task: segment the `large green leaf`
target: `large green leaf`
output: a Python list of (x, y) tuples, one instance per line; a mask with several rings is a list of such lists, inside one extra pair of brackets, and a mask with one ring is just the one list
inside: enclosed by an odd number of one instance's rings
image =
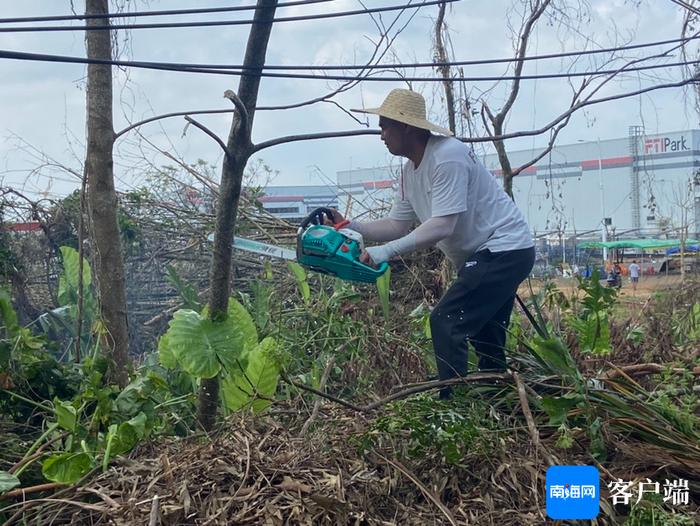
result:
[(20, 480), (14, 475), (8, 472), (4, 471), (0, 471), (0, 494), (8, 491), (20, 485)]
[[(250, 314), (242, 304), (234, 298), (229, 298), (228, 313), (226, 321), (232, 328), (231, 339), (227, 348), (224, 352), (219, 353), (218, 358), (226, 371), (236, 371), (245, 366), (245, 355), (246, 351), (253, 348), (258, 342), (258, 335), (254, 320)], [(202, 312), (202, 317), (208, 318), (208, 309), (206, 306)]]
[(176, 359), (185, 371), (200, 378), (210, 378), (216, 376), (222, 367), (217, 355), (225, 353), (233, 338), (233, 328), (229, 320), (214, 322), (204, 318), (194, 311), (188, 310), (178, 310), (170, 322), (170, 327), (167, 334), (168, 343)]
[(136, 415), (142, 410), (143, 406), (148, 404), (151, 401), (150, 398), (154, 390), (152, 379), (155, 375), (147, 376), (142, 376), (138, 377), (126, 386), (119, 394), (113, 404), (119, 412), (126, 417)]
[(162, 366), (168, 369), (175, 369), (177, 366), (177, 360), (168, 342), (169, 336), (167, 332), (161, 336), (158, 342), (158, 352), (159, 360)]
[[(58, 299), (61, 306), (78, 303), (79, 265), (79, 256), (78, 251), (71, 247), (67, 246), (61, 246), (60, 249), (62, 255), (63, 267), (63, 272), (59, 278)], [(88, 300), (90, 286), (91, 284), (91, 271), (87, 260), (83, 257), (83, 267), (82, 271), (83, 277), (83, 291), (84, 299)]]
[(54, 409), (58, 424), (61, 428), (74, 433), (77, 421), (77, 410), (70, 402), (62, 401), (55, 397), (54, 402)]
[(251, 405), (255, 412), (261, 412), (271, 404), (270, 398), (274, 397), (279, 379), (279, 365), (274, 354), (276, 343), (273, 338), (267, 337), (247, 354), (248, 362), (244, 375), (241, 371), (226, 376), (222, 383), (222, 395), (225, 405), (233, 412)]
[(167, 352), (171, 352), (177, 361), (186, 372), (200, 378), (212, 378), (220, 372), (223, 365), (227, 372), (238, 368), (237, 362), (243, 362), (245, 350), (257, 344), (257, 332), (251, 316), (239, 302), (232, 298), (229, 302), (228, 317), (222, 321), (211, 321), (206, 316), (206, 308), (202, 315), (193, 311), (184, 309), (176, 312), (165, 336), (161, 358), (165, 357), (166, 363), (171, 363)]
[(93, 461), (90, 455), (84, 451), (77, 453), (64, 453), (52, 456), (46, 459), (42, 466), (42, 472), (45, 478), (51, 481), (67, 484), (72, 484), (76, 482), (91, 470)]
[(245, 351), (254, 348), (258, 343), (258, 335), (254, 320), (250, 314), (242, 304), (234, 298), (232, 296), (229, 300), (227, 321), (231, 323), (234, 329), (232, 344), (230, 348), (230, 352), (223, 353), (220, 358), (227, 371), (238, 370), (239, 368), (237, 361), (245, 362)]
[(126, 422), (121, 423), (114, 431), (110, 429), (112, 443), (110, 449), (111, 456), (113, 456), (128, 452), (135, 446), (137, 442), (145, 436), (146, 417), (145, 413), (141, 412), (136, 416)]

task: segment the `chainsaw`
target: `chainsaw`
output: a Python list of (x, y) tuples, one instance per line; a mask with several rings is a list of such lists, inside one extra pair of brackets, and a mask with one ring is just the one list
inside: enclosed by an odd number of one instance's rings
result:
[(332, 275), (346, 281), (373, 283), (386, 272), (388, 265), (385, 261), (376, 268), (359, 261), (364, 245), (361, 233), (344, 227), (350, 222), (346, 220), (332, 226), (325, 224), (324, 217), (333, 223), (333, 212), (327, 208), (318, 208), (309, 214), (298, 227), (296, 239), (296, 250), (294, 250), (240, 237), (234, 237), (233, 248), (268, 256), (297, 262), (301, 265), (317, 272)]

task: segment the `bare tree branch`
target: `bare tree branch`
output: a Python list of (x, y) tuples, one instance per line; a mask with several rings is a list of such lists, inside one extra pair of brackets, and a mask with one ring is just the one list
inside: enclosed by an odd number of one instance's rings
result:
[(232, 113), (237, 110), (225, 109), (223, 110), (201, 110), (177, 112), (168, 113), (155, 116), (136, 122), (119, 131), (114, 136), (115, 140), (128, 132), (146, 124), (160, 120), (173, 117), (182, 117), (190, 115), (207, 114), (211, 114)]
[(287, 136), (269, 140), (252, 146), (252, 153), (255, 153), (263, 149), (282, 144), (292, 142), (321, 139), (343, 137), (365, 135), (380, 135), (380, 130), (365, 129), (367, 130), (354, 130), (335, 132), (329, 132)]
[(436, 61), (444, 64), (436, 68), (443, 78), (443, 85), (448, 116), (449, 129), (456, 134), (456, 123), (454, 93), (453, 83), (450, 79), (450, 66), (446, 64), (448, 60), (446, 49), (443, 40), (443, 32), (447, 35), (447, 28), (444, 20), (445, 18), (446, 4), (440, 4), (438, 16), (435, 25), (435, 39)]
[(250, 142), (250, 119), (248, 111), (243, 103), (236, 93), (231, 90), (226, 90), (223, 96), (231, 101), (237, 109), (239, 118), (237, 132), (239, 139), (247, 140), (247, 142)]
[(192, 124), (201, 130), (217, 142), (218, 145), (220, 146), (227, 156), (232, 158), (232, 153), (226, 145), (216, 134), (200, 123), (188, 116), (185, 116), (185, 120)]
[(532, 130), (509, 133), (484, 137), (463, 137), (458, 139), (464, 142), (490, 142), (494, 140), (503, 140), (515, 138), (540, 135), (548, 131), (564, 120), (572, 114), (582, 108), (589, 106), (640, 95), (661, 89), (677, 88), (691, 84), (700, 84), (700, 73), (690, 78), (675, 82), (667, 83), (648, 87), (633, 91), (596, 99), (587, 99), (577, 103), (551, 121), (547, 124), (539, 128)]

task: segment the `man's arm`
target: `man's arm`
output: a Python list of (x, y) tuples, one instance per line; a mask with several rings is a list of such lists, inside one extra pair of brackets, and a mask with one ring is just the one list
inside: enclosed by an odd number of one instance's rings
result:
[[(414, 221), (404, 220), (399, 220), (386, 217), (381, 219), (373, 221), (357, 221), (351, 220), (343, 227), (359, 232), (365, 241), (382, 242), (395, 240), (407, 234)], [(345, 221), (345, 217), (341, 213), (332, 208), (333, 216), (333, 223), (338, 224)]]
[(444, 216), (433, 217), (428, 220), (406, 235), (382, 245), (367, 248), (365, 253), (362, 255), (361, 260), (369, 264), (378, 264), (388, 260), (392, 257), (432, 246), (438, 242), (450, 236), (454, 231), (458, 217), (458, 213)]
[(355, 221), (351, 221), (346, 227), (360, 233), (365, 241), (384, 242), (395, 240), (404, 236), (409, 232), (412, 222), (393, 219), (387, 217), (374, 221), (365, 222)]

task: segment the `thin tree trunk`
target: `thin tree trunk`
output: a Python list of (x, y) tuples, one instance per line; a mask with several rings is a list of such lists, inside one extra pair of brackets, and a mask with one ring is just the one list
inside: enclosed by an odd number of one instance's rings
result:
[[(552, 0), (538, 0), (530, 4), (531, 11), (521, 31), (516, 56), (519, 60), (515, 65), (514, 74), (515, 79), (512, 84), (508, 98), (499, 112), (495, 116), (486, 108), (490, 120), (493, 127), (493, 134), (497, 137), (503, 135), (506, 118), (519, 94), (520, 80), (524, 63), (523, 59), (526, 55), (529, 38), (534, 26), (550, 4)], [(493, 144), (497, 152), (502, 171), (504, 191), (513, 199), (512, 187), (513, 170), (509, 160), (503, 140), (494, 140)]]
[[(106, 330), (101, 342), (103, 351), (110, 361), (107, 380), (124, 387), (128, 382), (128, 333), (124, 271), (117, 217), (117, 201), (113, 177), (113, 161), (112, 154), (114, 139), (112, 115), (112, 79), (111, 66), (92, 64), (88, 66), (87, 85), (87, 142), (86, 165), (88, 200), (91, 234), (93, 242), (92, 252), (101, 319)], [(111, 59), (111, 31), (107, 30), (86, 31), (87, 58)], [(86, 0), (86, 15), (109, 13), (108, 0)], [(87, 26), (109, 26), (109, 19), (86, 19)]]
[[(494, 140), (493, 143), (496, 150), (502, 171), (503, 183), (503, 190), (513, 199), (513, 173), (512, 168), (505, 146), (505, 142), (501, 140)], [(503, 125), (499, 123), (494, 126), (494, 134), (497, 136), (503, 134)]]
[[(448, 62), (448, 56), (443, 39), (443, 32), (446, 4), (440, 4), (438, 17), (435, 26), (436, 57), (437, 61), (444, 64), (437, 67), (438, 71), (443, 79), (443, 86), (445, 93), (446, 104), (448, 115), (449, 129), (456, 134), (456, 123), (454, 93), (453, 84), (450, 78), (450, 66), (445, 64)], [(446, 28), (444, 28), (445, 34), (447, 34)]]
[[(251, 132), (259, 87), (261, 70), (264, 65), (267, 48), (277, 4), (277, 0), (258, 0), (254, 18), (255, 22), (252, 26), (249, 35), (244, 62), (246, 74), (241, 77), (238, 92), (238, 98), (243, 107), (234, 116), (227, 143), (228, 152), (223, 163), (216, 218), (213, 254), (210, 272), (210, 296), (208, 304), (211, 320), (223, 320), (226, 316), (231, 289), (230, 281), (232, 254), (231, 240), (235, 229), (235, 224), (244, 170), (252, 151)], [(219, 378), (214, 378), (202, 380), (198, 402), (198, 419), (204, 429), (210, 430), (215, 423), (219, 397)]]

